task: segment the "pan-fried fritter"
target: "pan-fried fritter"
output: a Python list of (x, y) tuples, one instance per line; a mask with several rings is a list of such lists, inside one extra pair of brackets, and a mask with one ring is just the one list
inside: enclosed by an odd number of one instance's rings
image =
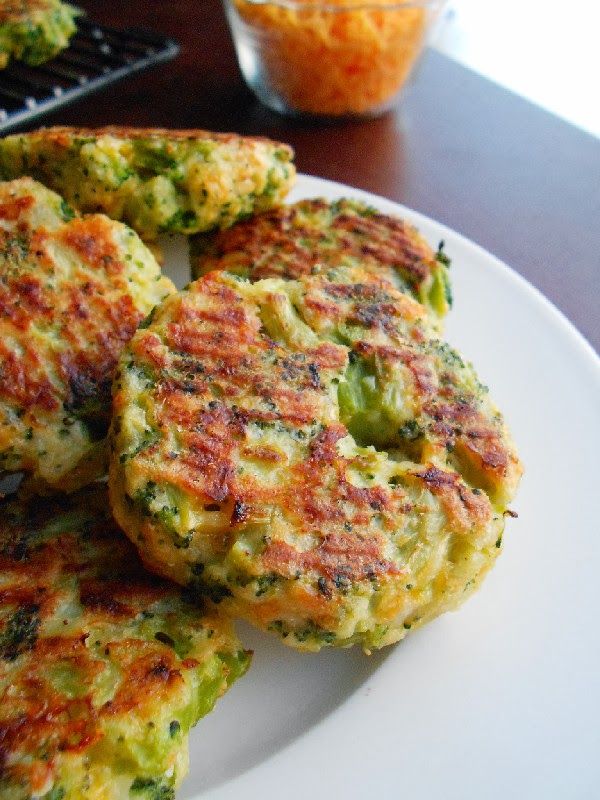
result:
[(102, 215), (79, 217), (57, 194), (28, 178), (0, 184), (0, 472), (26, 472), (31, 478), (30, 486), (70, 490), (102, 474), (106, 465), (105, 436), (109, 426), (111, 381), (121, 349), (150, 310), (175, 288), (169, 279), (163, 278), (153, 256), (131, 229)]
[(159, 800), (169, 800), (187, 770), (187, 732), (247, 668), (250, 655), (242, 650), (229, 624), (213, 615), (205, 616), (183, 596), (180, 589), (144, 572), (135, 552), (110, 517), (106, 487), (97, 484), (77, 494), (35, 506), (4, 501), (0, 516), (0, 562), (1, 566), (0, 619), (0, 794), (4, 800)]
[(505, 513), (522, 471), (502, 418), (472, 369), (452, 348), (432, 335), (432, 322), (423, 306), (361, 268), (342, 267), (296, 280), (267, 279), (253, 283), (226, 272), (211, 272), (157, 307), (148, 328), (137, 332), (123, 354), (115, 384), (110, 485), (112, 510), (150, 569), (189, 586), (193, 592), (279, 635), (288, 644), (304, 650), (360, 642), (366, 650), (400, 640), (408, 630), (459, 604), (475, 589), (499, 553)]
[(11, 178), (26, 175), (36, 178), (60, 193), (77, 209), (84, 212), (102, 211), (112, 218), (128, 222), (144, 239), (153, 239), (161, 232), (190, 234), (215, 228), (224, 228), (241, 218), (271, 207), (283, 199), (294, 180), (293, 152), (289, 146), (264, 139), (194, 130), (175, 130), (120, 128), (81, 129), (62, 127), (9, 136), (0, 140), (0, 177)]
[(34, 66), (48, 61), (68, 46), (70, 37), (76, 32), (75, 19), (78, 13), (76, 8), (59, 0), (3, 0), (0, 4), (0, 69), (6, 67), (11, 57)]
[(210, 235), (198, 235), (191, 240), (192, 271), (195, 278), (215, 269), (223, 269), (253, 280), (275, 277), (296, 279), (342, 266), (359, 266), (389, 280), (399, 290), (410, 294), (441, 318), (447, 313), (452, 301), (448, 271), (449, 261), (441, 243), (436, 254), (414, 227), (399, 218), (381, 213), (365, 203), (349, 199), (330, 201), (318, 198), (304, 200), (268, 211), (235, 225), (231, 229)]

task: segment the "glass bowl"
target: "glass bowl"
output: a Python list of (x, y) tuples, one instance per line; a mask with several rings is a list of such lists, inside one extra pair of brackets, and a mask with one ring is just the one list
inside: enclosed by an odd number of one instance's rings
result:
[(241, 71), (246, 82), (263, 103), (281, 113), (331, 117), (353, 117), (378, 116), (395, 104), (425, 46), (428, 34), (443, 5), (445, 0), (417, 0), (410, 2), (395, 0), (330, 0), (326, 3), (316, 3), (309, 0), (223, 0)]

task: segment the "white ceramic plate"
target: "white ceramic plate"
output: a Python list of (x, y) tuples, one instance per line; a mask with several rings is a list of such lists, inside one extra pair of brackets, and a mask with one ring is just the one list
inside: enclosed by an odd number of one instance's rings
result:
[[(306, 196), (354, 196), (413, 221), (435, 247), (442, 237), (451, 258), (455, 304), (447, 323), (447, 338), (472, 360), (508, 420), (527, 470), (514, 505), (520, 518), (508, 524), (503, 555), (478, 594), (456, 613), (444, 616), (393, 647), (367, 658), (357, 649), (307, 655), (293, 652), (274, 638), (240, 626), (243, 642), (256, 651), (250, 672), (193, 731), (190, 746), (191, 771), (180, 792), (180, 798), (240, 799), (403, 798), (434, 800), (574, 799), (600, 797), (600, 470), (600, 360), (565, 318), (525, 281), (485, 251), (440, 224), (386, 200), (316, 178), (301, 176), (290, 200)], [(180, 283), (187, 280), (181, 252), (167, 255)]]

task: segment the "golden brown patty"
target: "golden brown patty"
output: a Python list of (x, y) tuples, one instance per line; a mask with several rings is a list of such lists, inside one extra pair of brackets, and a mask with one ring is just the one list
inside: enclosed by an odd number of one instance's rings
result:
[(95, 129), (58, 127), (0, 138), (0, 178), (11, 178), (28, 175), (41, 181), (60, 193), (76, 208), (84, 212), (101, 211), (114, 219), (126, 221), (145, 239), (153, 239), (161, 232), (189, 234), (229, 226), (239, 219), (269, 208), (282, 200), (294, 181), (293, 151), (289, 146), (265, 139), (195, 130), (142, 129), (123, 127), (109, 127)]
[(389, 280), (397, 289), (410, 294), (441, 318), (446, 314), (452, 302), (448, 269), (450, 262), (441, 243), (436, 254), (414, 227), (399, 218), (381, 213), (365, 203), (349, 199), (330, 201), (323, 199), (307, 199), (262, 213), (237, 224), (231, 229), (210, 235), (198, 235), (191, 240), (192, 271), (196, 278), (214, 269), (223, 269), (253, 280), (274, 277), (293, 279), (326, 272), (333, 267), (359, 266)]
[(0, 796), (5, 800), (24, 800), (36, 797), (70, 800), (168, 800), (187, 769), (187, 735), (191, 726), (211, 709), (217, 699), (249, 665), (249, 655), (242, 650), (229, 624), (214, 616), (204, 616), (182, 596), (181, 591), (143, 571), (134, 549), (111, 521), (105, 486), (96, 485), (75, 495), (32, 505), (5, 501), (0, 508), (0, 567), (2, 578), (0, 597)]
[(0, 5), (0, 69), (7, 65), (11, 57), (35, 66), (48, 60), (68, 46), (70, 37), (76, 32), (75, 19), (79, 12), (72, 6), (59, 0), (1, 0)]
[(163, 277), (152, 255), (132, 230), (101, 215), (78, 217), (59, 196), (29, 178), (0, 184), (0, 471), (26, 471), (37, 484), (70, 490), (103, 473), (104, 438), (109, 424), (111, 383), (120, 350), (155, 304), (175, 289), (170, 281)]
[(359, 642), (367, 649), (402, 639), (407, 630), (460, 603), (478, 584), (499, 553), (504, 513), (519, 480), (521, 467), (501, 417), (471, 367), (433, 332), (424, 307), (367, 271), (345, 266), (299, 280), (267, 279), (253, 283), (232, 274), (211, 272), (157, 308), (148, 327), (137, 332), (122, 356), (115, 386), (110, 489), (114, 513), (149, 567), (264, 628), (277, 632), (286, 643), (304, 649)]

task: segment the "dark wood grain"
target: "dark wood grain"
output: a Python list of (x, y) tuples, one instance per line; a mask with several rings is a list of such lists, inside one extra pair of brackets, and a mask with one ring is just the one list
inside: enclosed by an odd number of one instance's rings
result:
[(183, 48), (179, 58), (61, 111), (46, 120), (47, 124), (124, 124), (206, 128), (272, 136), (291, 143), (296, 149), (298, 170), (354, 185), (402, 202), (453, 227), (506, 261), (550, 298), (598, 349), (600, 342), (600, 142), (435, 52), (429, 52), (397, 112), (374, 121), (333, 124), (309, 124), (280, 117), (260, 105), (242, 83), (219, 0), (184, 0), (177, 2), (118, 3), (111, 0), (80, 2), (92, 19), (120, 27), (132, 26), (154, 28), (178, 38)]

